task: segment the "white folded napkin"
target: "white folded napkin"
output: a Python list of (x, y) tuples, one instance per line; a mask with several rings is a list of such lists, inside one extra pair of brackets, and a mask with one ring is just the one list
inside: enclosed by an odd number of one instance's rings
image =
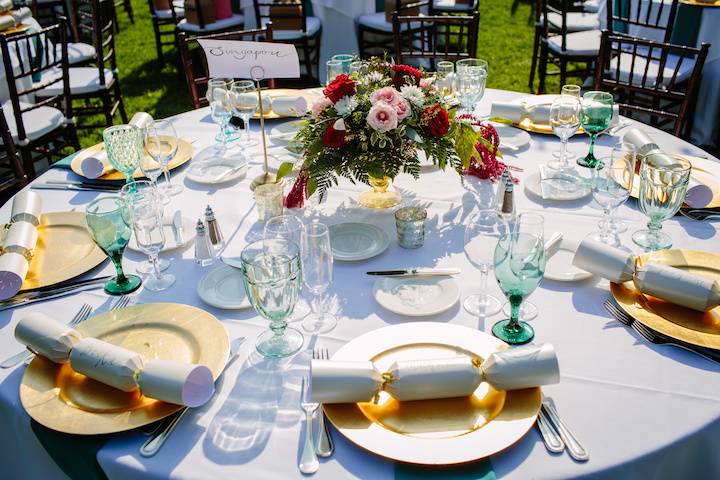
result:
[(273, 112), (281, 116), (292, 117), (292, 116), (301, 117), (307, 113), (308, 107), (307, 100), (302, 96), (279, 96), (271, 98), (271, 108)]
[(22, 7), (10, 13), (15, 21), (16, 25), (20, 24), (25, 20), (31, 18), (32, 14), (30, 8), (26, 7)]
[(386, 372), (381, 372), (369, 361), (351, 361), (311, 360), (311, 383), (313, 400), (322, 403), (370, 402), (380, 391), (385, 391), (397, 400), (404, 401), (470, 396), (482, 382), (487, 382), (495, 388), (502, 390), (520, 389), (559, 382), (559, 368), (553, 345), (546, 344), (541, 346), (533, 345), (494, 353), (484, 360), (463, 356), (447, 358), (401, 361), (394, 363)]
[(706, 276), (695, 274), (670, 266), (658, 264), (649, 264), (637, 267), (634, 254), (607, 245), (587, 237), (581, 243), (573, 259), (573, 265), (615, 283), (620, 283), (632, 280), (639, 291), (666, 301), (698, 311), (706, 311), (720, 304), (720, 282)]
[(13, 2), (12, 0), (0, 0), (0, 12), (4, 12), (10, 10), (14, 7)]
[[(550, 103), (533, 104), (527, 105), (523, 102), (519, 103), (513, 102), (497, 102), (493, 101), (491, 107), (490, 118), (497, 118), (506, 120), (515, 123), (519, 123), (526, 118), (530, 119), (534, 124), (541, 125), (548, 125), (550, 122), (550, 112), (552, 104)], [(613, 105), (613, 116), (611, 121), (611, 125), (617, 124), (619, 120), (619, 105)]]
[(95, 380), (121, 390), (129, 392), (139, 389), (141, 393), (147, 397), (171, 403), (194, 407), (201, 406), (214, 395), (214, 381), (211, 372), (207, 366), (166, 360), (153, 360), (145, 362), (139, 353), (90, 337), (83, 338), (79, 332), (43, 314), (34, 313), (21, 318), (16, 327), (15, 338), (33, 351), (56, 363), (69, 363), (73, 370)]

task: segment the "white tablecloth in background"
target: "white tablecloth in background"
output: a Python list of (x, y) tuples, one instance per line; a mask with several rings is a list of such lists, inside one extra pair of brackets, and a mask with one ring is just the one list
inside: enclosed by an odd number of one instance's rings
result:
[[(532, 322), (538, 343), (554, 343), (561, 365), (561, 383), (542, 390), (556, 402), (562, 416), (591, 453), (589, 463), (576, 463), (566, 455), (549, 455), (534, 428), (518, 444), (491, 459), (499, 478), (719, 478), (720, 466), (716, 440), (720, 437), (720, 367), (680, 349), (649, 345), (636, 334), (609, 318), (601, 304), (609, 295), (607, 286), (592, 280), (580, 283), (559, 283), (545, 280), (530, 298), (538, 307), (541, 315)], [(195, 292), (198, 279), (212, 268), (196, 267), (191, 250), (170, 254), (177, 283), (165, 293), (139, 292), (136, 302), (178, 302), (200, 306), (220, 318), (232, 338), (241, 335), (249, 337), (237, 361), (227, 372), (213, 401), (185, 417), (156, 458), (140, 458), (138, 448), (147, 437), (137, 431), (115, 436), (98, 452), (99, 461), (110, 479), (275, 479), (302, 478), (296, 467), (302, 435), (298, 388), (308, 360), (307, 351), (288, 361), (267, 361), (251, 353), (256, 335), (268, 324), (250, 311), (223, 311), (203, 305)], [(479, 290), (479, 275), (463, 254), (463, 223), (475, 207), (472, 194), (462, 188), (456, 173), (427, 169), (418, 182), (403, 174), (394, 183), (408, 202), (428, 207), (427, 243), (419, 250), (403, 250), (393, 241), (387, 252), (363, 263), (336, 263), (331, 294), (340, 319), (336, 330), (311, 340), (309, 346), (328, 347), (332, 353), (341, 345), (367, 331), (413, 320), (384, 311), (372, 298), (372, 280), (364, 271), (413, 266), (461, 266), (458, 282), (464, 297)], [(3, 478), (60, 478), (64, 477), (34, 437), (17, 395), (23, 367), (0, 371), (0, 429), (3, 439), (0, 457)], [(247, 179), (223, 189), (191, 184), (180, 171), (172, 177), (186, 188), (169, 206), (194, 219), (200, 216), (206, 204), (211, 204), (229, 244), (226, 254), (236, 255), (261, 232), (247, 184), (261, 170), (257, 159)], [(579, 240), (595, 229), (601, 212), (590, 200), (545, 206), (526, 195), (521, 182), (560, 146), (554, 136), (534, 135), (530, 149), (505, 156), (509, 163), (524, 169), (516, 196), (518, 210), (543, 213), (546, 236), (560, 230), (568, 239)], [(352, 446), (335, 431), (336, 454), (323, 462), (315, 478), (336, 480), (342, 478), (391, 479), (394, 464)], [(21, 350), (11, 333), (19, 318), (31, 311), (45, 312), (66, 321), (84, 301), (106, 308), (110, 301), (103, 293), (77, 295), (0, 313), (0, 357)], [(366, 187), (344, 183), (330, 192), (322, 220), (329, 224), (351, 221), (371, 222), (396, 237), (392, 211), (374, 212), (357, 206), (355, 200)], [(663, 225), (679, 247), (718, 251), (717, 224), (676, 217)], [(172, 118), (180, 134), (200, 149), (210, 144), (217, 130), (205, 108)], [(80, 210), (97, 194), (85, 192), (42, 191), (45, 211)], [(464, 325), (488, 331), (499, 315), (481, 322), (458, 306), (426, 320)], [(672, 152), (701, 153), (698, 149), (667, 134), (644, 127), (661, 146)], [(629, 232), (621, 236), (631, 248), (630, 233), (644, 226), (645, 220), (632, 200), (618, 212), (629, 223)], [(517, 93), (488, 90), (481, 109), (487, 114), (491, 100), (517, 99)], [(600, 136), (598, 153), (605, 156), (618, 138)], [(573, 150), (585, 152), (589, 141), (580, 134), (571, 141)], [(143, 256), (128, 251), (124, 262), (129, 272)], [(67, 178), (68, 172), (53, 169), (40, 180)], [(703, 167), (720, 176), (720, 164), (708, 159)], [(0, 221), (9, 217), (10, 202), (0, 209)], [(490, 280), (490, 292), (502, 296), (495, 282)], [(282, 156), (282, 150), (274, 147), (271, 153)], [(112, 266), (105, 265), (102, 273), (109, 274)]]

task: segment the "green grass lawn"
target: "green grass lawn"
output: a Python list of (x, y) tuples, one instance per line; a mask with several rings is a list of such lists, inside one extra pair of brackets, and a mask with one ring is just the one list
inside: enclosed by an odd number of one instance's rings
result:
[[(146, 0), (132, 0), (135, 16), (135, 24), (130, 24), (124, 11), (119, 8), (118, 13), (121, 30), (116, 39), (120, 80), (128, 117), (137, 111), (146, 111), (155, 117), (160, 118), (189, 110), (191, 103), (184, 77), (179, 73), (175, 62), (176, 52), (168, 52), (166, 65), (161, 70), (158, 66), (148, 6)], [(481, 11), (478, 55), (488, 60), (490, 65), (489, 87), (519, 91), (526, 91), (530, 67), (533, 36), (533, 0), (482, 0)], [(80, 139), (83, 146), (89, 146), (101, 140), (102, 128), (80, 131)], [(548, 91), (552, 91), (558, 87), (551, 82), (557, 78), (550, 78)], [(119, 115), (114, 122), (120, 123)]]

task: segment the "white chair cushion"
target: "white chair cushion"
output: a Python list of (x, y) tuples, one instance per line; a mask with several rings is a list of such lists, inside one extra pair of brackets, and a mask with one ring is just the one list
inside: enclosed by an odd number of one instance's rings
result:
[[(70, 90), (72, 95), (86, 94), (103, 90), (107, 88), (100, 84), (98, 69), (94, 67), (71, 67), (69, 71)], [(62, 94), (62, 83), (58, 82), (38, 91), (36, 95), (40, 97), (44, 97), (58, 95)], [(51, 73), (47, 72), (43, 75), (43, 81), (51, 80), (53, 78), (59, 78), (62, 72), (58, 69)], [(105, 86), (109, 85), (113, 80), (113, 72), (109, 69), (104, 69), (105, 82)]]
[[(24, 113), (22, 117), (26, 135), (29, 140), (34, 140), (60, 127), (64, 126), (65, 118), (62, 112), (56, 108), (44, 106)], [(9, 100), (2, 104), (5, 117), (14, 142), (18, 142), (17, 126), (15, 120), (12, 104)], [(31, 106), (31, 104), (20, 102), (21, 109)]]
[[(598, 29), (600, 28), (599, 18), (597, 13), (577, 12), (569, 12), (567, 15), (567, 32), (574, 32)], [(562, 25), (562, 18), (560, 14), (552, 12), (548, 15), (549, 23), (559, 30)]]
[(583, 2), (583, 8), (585, 12), (592, 13), (598, 13), (600, 8), (600, 1), (598, 0), (587, 0)]
[[(632, 84), (638, 86), (653, 86), (657, 80), (659, 71), (659, 60), (650, 60), (646, 78), (644, 83), (645, 68), (648, 62), (645, 58), (636, 56), (633, 63), (633, 56), (629, 53), (622, 53), (620, 56), (620, 81), (624, 82), (628, 82), (630, 78), (631, 65), (633, 70), (632, 79)], [(695, 63), (691, 58), (683, 57), (678, 73), (675, 79), (676, 84), (689, 79), (692, 73)], [(671, 53), (667, 58), (663, 71), (662, 85), (667, 86), (671, 79), (680, 57)], [(610, 63), (613, 72), (616, 68), (617, 56)]]
[(473, 1), (461, 3), (455, 0), (435, 0), (433, 5), (434, 9), (442, 11), (469, 11), (473, 5)]
[[(273, 39), (284, 40), (289, 40), (303, 38), (304, 36), (311, 37), (318, 33), (321, 27), (321, 23), (319, 17), (309, 16), (306, 19), (306, 25), (307, 33), (300, 30), (280, 30), (273, 28)], [(266, 24), (270, 22), (270, 19), (266, 18), (263, 21), (263, 29)]]
[(235, 14), (231, 17), (207, 24), (202, 28), (198, 25), (189, 23), (184, 19), (178, 23), (178, 29), (182, 31), (195, 33), (219, 31), (233, 27), (244, 25), (244, 16), (239, 14)]
[(562, 45), (562, 35), (551, 36), (548, 40), (548, 47), (553, 51), (560, 54), (571, 56), (585, 57), (598, 55), (600, 46), (601, 34), (600, 30), (592, 30), (570, 33), (566, 34), (566, 48), (563, 52)]
[[(385, 11), (375, 13), (362, 15), (357, 18), (357, 23), (365, 27), (390, 33), (392, 33), (393, 29), (392, 22), (387, 22), (385, 18)], [(407, 23), (401, 23), (401, 30), (407, 29)], [(421, 26), (417, 23), (412, 25), (413, 29)]]
[[(93, 45), (82, 43), (68, 43), (68, 61), (70, 65), (85, 62), (95, 58), (95, 50)], [(57, 55), (61, 55), (61, 46), (56, 44), (56, 49)]]
[[(172, 14), (170, 9), (166, 9), (164, 10), (156, 10), (155, 13), (157, 18), (162, 19), (172, 19)], [(178, 5), (176, 2), (175, 7), (176, 18), (184, 18), (185, 16), (184, 5), (182, 4)]]

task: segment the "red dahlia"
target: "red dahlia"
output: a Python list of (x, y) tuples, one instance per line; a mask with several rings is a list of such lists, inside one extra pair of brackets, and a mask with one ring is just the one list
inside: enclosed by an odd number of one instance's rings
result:
[(353, 96), (356, 92), (355, 82), (349, 78), (348, 74), (340, 74), (323, 90), (324, 95), (334, 104), (339, 100), (345, 96)]

